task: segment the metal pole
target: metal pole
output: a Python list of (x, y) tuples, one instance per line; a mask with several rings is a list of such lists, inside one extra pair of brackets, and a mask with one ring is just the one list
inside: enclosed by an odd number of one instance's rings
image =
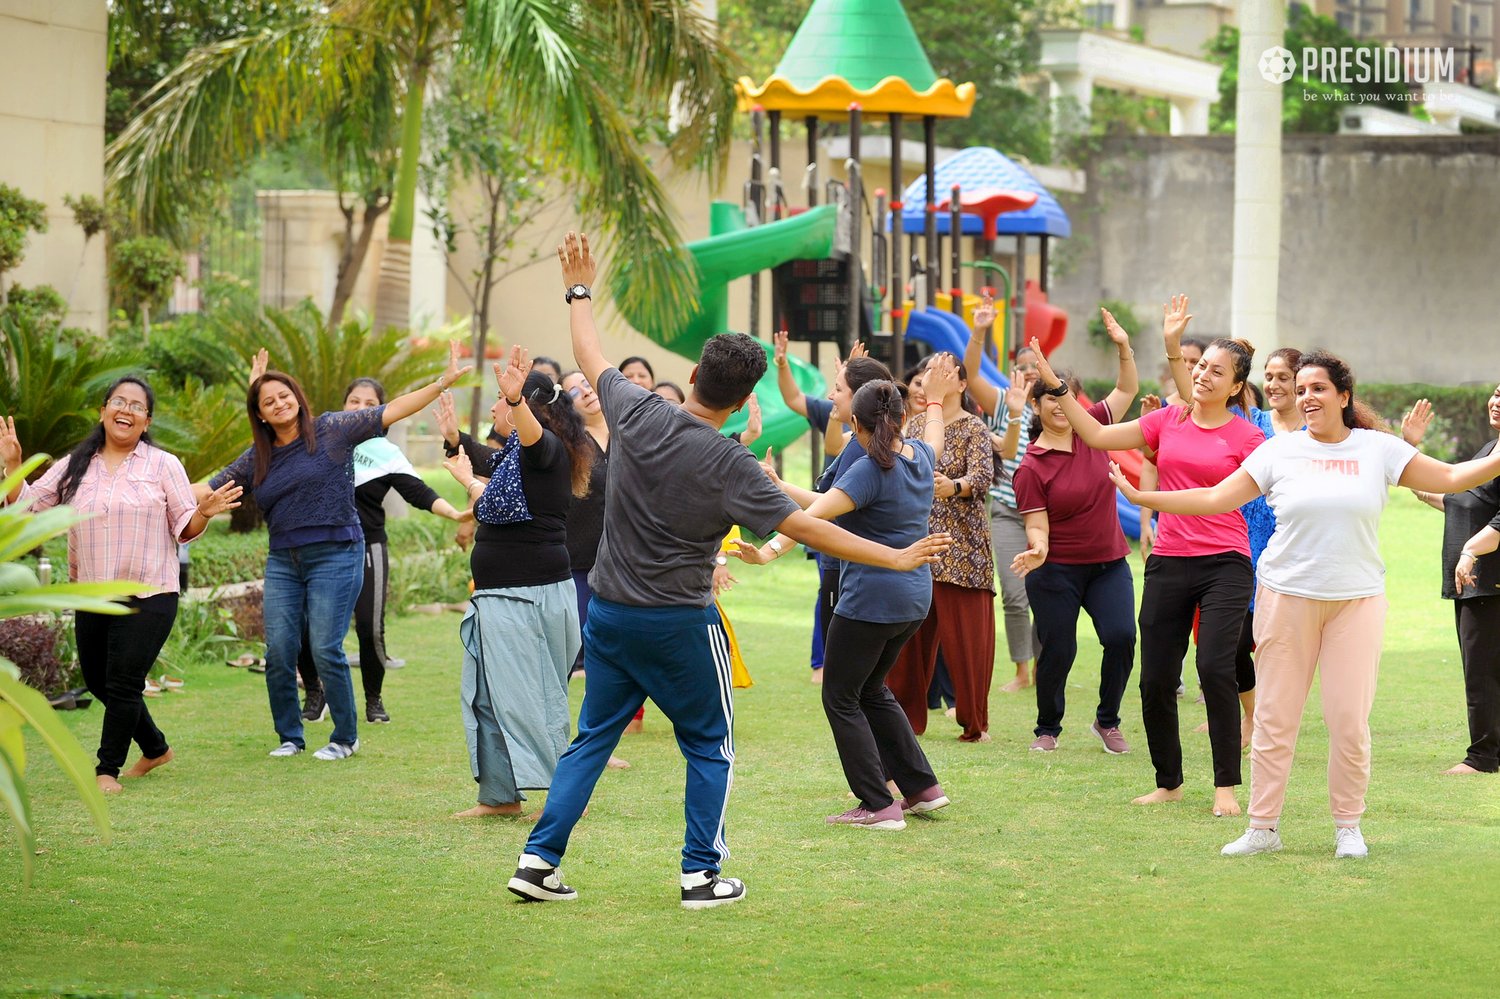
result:
[(1016, 241), (1015, 273), (1013, 277), (1013, 295), (1016, 303), (1012, 313), (1015, 318), (1015, 328), (1010, 341), (1018, 347), (1029, 342), (1025, 324), (1026, 310), (1025, 306), (1026, 290), (1026, 236), (1018, 233)]
[[(753, 135), (750, 178), (750, 203), (754, 210), (755, 224), (765, 222), (765, 190), (762, 178), (762, 152), (763, 110), (758, 105), (751, 114)], [(761, 277), (760, 271), (749, 275), (749, 332), (751, 336), (758, 336), (760, 331)]]
[(847, 165), (849, 204), (851, 214), (849, 267), (850, 297), (851, 305), (846, 335), (839, 355), (846, 356), (858, 340), (861, 332), (860, 320), (865, 293), (861, 256), (861, 211), (863, 199), (860, 154), (862, 114), (859, 104), (853, 102), (849, 107), (849, 160)]
[(892, 353), (890, 369), (898, 380), (904, 380), (904, 336), (905, 298), (902, 251), (902, 237), (904, 226), (902, 197), (904, 193), (902, 144), (902, 115), (893, 112), (890, 116), (890, 162), (891, 184), (890, 221), (890, 261), (891, 265), (890, 292), (891, 297), (890, 316), (892, 339)]
[(1039, 266), (1040, 270), (1039, 281), (1042, 293), (1049, 293), (1049, 257), (1050, 235), (1043, 234), (1039, 236), (1040, 246), (1040, 259)]
[(953, 184), (950, 190), (950, 234), (951, 267), (950, 282), (951, 312), (962, 317), (964, 292), (961, 277), (962, 223), (961, 189), (959, 184)]
[(926, 214), (926, 239), (925, 256), (927, 280), (926, 285), (926, 306), (934, 305), (940, 271), (937, 246), (935, 171), (936, 167), (935, 150), (935, 138), (936, 116), (928, 115), (923, 118), (924, 131), (925, 161), (927, 181)]

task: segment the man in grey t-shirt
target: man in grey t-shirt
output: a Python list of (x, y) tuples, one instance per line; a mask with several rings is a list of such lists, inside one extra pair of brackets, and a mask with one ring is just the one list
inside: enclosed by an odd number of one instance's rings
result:
[(908, 571), (936, 560), (948, 544), (947, 536), (929, 536), (901, 552), (860, 538), (804, 513), (769, 481), (749, 451), (721, 434), (722, 424), (747, 401), (767, 367), (765, 347), (744, 334), (722, 334), (708, 340), (690, 379), (693, 395), (681, 409), (629, 383), (603, 358), (593, 321), (590, 291), (596, 268), (586, 240), (570, 233), (560, 251), (576, 363), (597, 392), (612, 434), (604, 531), (590, 583), (594, 591), (585, 632), (586, 691), (576, 738), (559, 762), (544, 809), (507, 887), (523, 899), (544, 901), (576, 899), (557, 869), (572, 831), (627, 723), (649, 696), (671, 722), (688, 767), (681, 887), (684, 908), (704, 908), (737, 901), (746, 893), (742, 881), (718, 875), (727, 851), (724, 824), (734, 756), (732, 691), (727, 637), (712, 599), (712, 570), (724, 535), (737, 523), (764, 537), (774, 530), (841, 559)]

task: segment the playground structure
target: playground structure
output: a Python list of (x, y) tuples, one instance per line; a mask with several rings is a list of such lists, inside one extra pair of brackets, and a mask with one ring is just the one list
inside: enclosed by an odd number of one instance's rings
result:
[[(803, 392), (820, 396), (827, 388), (819, 369), (819, 345), (831, 342), (842, 358), (858, 339), (902, 378), (914, 353), (947, 351), (964, 356), (979, 295), (964, 290), (963, 270), (972, 268), (1001, 281), (1003, 305), (979, 372), (1001, 388), (1009, 385), (1006, 361), (1017, 345), (1035, 337), (1048, 356), (1066, 337), (1067, 315), (1047, 302), (1049, 241), (1071, 235), (1071, 224), (1054, 197), (1034, 177), (993, 148), (971, 147), (937, 165), (935, 131), (939, 117), (967, 117), (976, 97), (975, 87), (936, 77), (899, 0), (815, 0), (773, 75), (762, 84), (740, 79), (741, 108), (753, 117), (751, 173), (742, 204), (712, 203), (709, 237), (685, 246), (699, 280), (699, 309), (672, 328), (656, 327), (650, 317), (625, 316), (647, 336), (682, 356), (696, 359), (706, 339), (730, 328), (728, 282), (744, 277), (750, 281), (748, 331), (759, 336), (764, 311), (774, 327), (809, 345), (810, 364), (790, 355), (794, 380)], [(806, 420), (783, 404), (773, 366), (756, 388), (763, 414), (763, 432), (753, 449), (762, 456), (770, 446), (779, 450), (809, 430)], [(866, 117), (886, 119), (890, 138), (890, 188), (900, 200), (877, 188), (872, 212), (866, 204), (860, 146)], [(800, 118), (806, 131), (805, 205), (793, 206), (786, 196), (782, 150), (782, 123), (788, 115)], [(817, 181), (818, 137), (821, 122), (844, 123), (850, 141), (844, 180)], [(1040, 279), (1013, 282), (1009, 270), (994, 261), (997, 238), (1014, 237), (1016, 272), (1024, 276), (1028, 238), (1039, 241)], [(903, 183), (902, 131), (908, 117), (922, 121), (925, 171), (909, 184)], [(1139, 511), (1119, 496), (1119, 514), (1127, 535), (1139, 536)], [(1116, 455), (1131, 480), (1138, 481), (1140, 456), (1133, 453)], [(767, 310), (761, 276), (767, 269), (773, 273)], [(868, 274), (864, 257), (865, 214), (870, 216)], [(726, 433), (744, 428), (743, 413), (726, 423)], [(972, 240), (973, 260), (963, 260), (965, 236)], [(813, 429), (813, 463), (819, 462), (818, 430)], [(936, 203), (927, 192), (946, 192)]]

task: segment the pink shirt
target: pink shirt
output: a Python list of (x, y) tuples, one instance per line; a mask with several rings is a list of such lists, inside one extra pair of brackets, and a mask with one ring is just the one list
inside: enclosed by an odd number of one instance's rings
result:
[[(111, 475), (100, 452), (92, 457), (70, 505), (80, 512), (93, 515), (69, 530), (69, 579), (80, 582), (126, 580), (142, 582), (142, 594), (179, 591), (178, 539), (190, 521), (196, 505), (185, 470), (178, 457), (142, 441)], [(66, 459), (57, 461), (36, 483), (23, 486), (21, 496), (31, 499), (30, 509), (38, 512), (59, 504), (58, 484), (68, 463)]]
[[(1147, 444), (1157, 453), (1156, 462), (1159, 473), (1159, 488), (1164, 491), (1214, 486), (1233, 473), (1265, 439), (1263, 433), (1249, 421), (1231, 417), (1225, 425), (1209, 430), (1199, 427), (1190, 416), (1183, 420), (1184, 405), (1174, 405), (1155, 411), (1138, 421)], [(1164, 556), (1191, 557), (1234, 551), (1251, 556), (1246, 523), (1239, 510), (1210, 516), (1183, 516), (1164, 513), (1160, 516), (1154, 552)]]

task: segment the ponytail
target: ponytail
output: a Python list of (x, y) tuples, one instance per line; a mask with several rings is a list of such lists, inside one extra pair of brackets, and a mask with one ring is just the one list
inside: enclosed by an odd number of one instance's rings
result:
[[(1249, 381), (1252, 371), (1252, 365), (1255, 349), (1249, 341), (1242, 339), (1221, 337), (1211, 341), (1204, 353), (1215, 348), (1227, 351), (1233, 358), (1233, 379), (1241, 384), (1239, 392), (1226, 399), (1226, 407), (1239, 406), (1248, 414), (1253, 398)], [(1193, 408), (1193, 401), (1188, 399), (1188, 403), (1183, 409), (1180, 420), (1186, 420)]]
[(897, 452), (901, 445), (901, 429), (906, 410), (905, 403), (897, 386), (890, 381), (878, 380), (867, 383), (855, 392), (851, 405), (851, 414), (857, 428), (864, 429), (871, 436), (865, 452), (884, 471), (894, 467)]

